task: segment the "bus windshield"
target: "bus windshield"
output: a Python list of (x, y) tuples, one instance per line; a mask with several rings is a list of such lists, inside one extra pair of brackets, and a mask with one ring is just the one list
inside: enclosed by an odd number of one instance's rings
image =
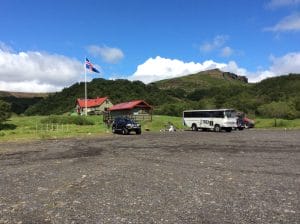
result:
[(225, 116), (228, 118), (234, 118), (238, 115), (236, 115), (236, 111), (234, 110), (226, 110), (225, 112)]

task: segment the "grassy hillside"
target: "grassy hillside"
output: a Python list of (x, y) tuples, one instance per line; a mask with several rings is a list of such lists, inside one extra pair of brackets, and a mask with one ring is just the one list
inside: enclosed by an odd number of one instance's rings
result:
[(286, 100), (287, 95), (289, 98), (298, 97), (300, 96), (300, 74), (289, 74), (289, 75), (270, 78), (263, 80), (255, 85), (253, 86), (253, 90), (256, 94), (258, 96), (265, 96), (269, 98), (267, 100), (275, 101), (282, 100)]
[(4, 91), (0, 91), (0, 98), (4, 97), (8, 97), (23, 98), (44, 98), (48, 96), (50, 94), (48, 93), (35, 93), (19, 92), (14, 92)]
[[(215, 69), (186, 76), (172, 79), (163, 80), (153, 83), (147, 85), (139, 81), (115, 80), (95, 79), (88, 83), (88, 98), (108, 96), (114, 104), (137, 99), (142, 99), (154, 106), (154, 113), (159, 115), (180, 116), (184, 109), (233, 108), (254, 116), (284, 118), (292, 119), (300, 117), (300, 74), (293, 74), (266, 79), (259, 83), (249, 84), (245, 77), (240, 76)], [(21, 110), (19, 106), (19, 111), (23, 111), (28, 107), (25, 113), (27, 115), (40, 115), (61, 114), (68, 113), (74, 110), (75, 104), (77, 98), (84, 98), (84, 83), (75, 83), (75, 84), (43, 99), (37, 99), (37, 102), (29, 102)], [(22, 99), (23, 106), (26, 102)], [(16, 101), (13, 105), (18, 105)], [(11, 103), (14, 100), (10, 99)]]
[(29, 107), (37, 103), (50, 94), (46, 93), (32, 93), (16, 92), (0, 91), (0, 100), (6, 101), (7, 102), (11, 104), (11, 108), (13, 112), (17, 114), (21, 114), (25, 112)]
[[(169, 102), (176, 102), (176, 99), (170, 96), (164, 91), (153, 85), (146, 85), (139, 81), (116, 80), (95, 79), (87, 83), (88, 94), (88, 98), (92, 98), (108, 96), (113, 103), (115, 104), (128, 101), (137, 99), (141, 99), (145, 100), (150, 104), (155, 106), (161, 104)], [(61, 114), (72, 111), (75, 107), (75, 103), (77, 98), (84, 98), (84, 83), (77, 83), (69, 87), (64, 89), (60, 92), (53, 94), (29, 108), (26, 112), (27, 115), (38, 115)]]
[(268, 117), (279, 117), (292, 119), (296, 117), (300, 117), (300, 74), (293, 74), (266, 79), (259, 83), (251, 84), (247, 83), (242, 77), (235, 76), (229, 73), (223, 73), (217, 70), (208, 71), (173, 79), (163, 80), (153, 84), (159, 88), (167, 91), (169, 95), (180, 98), (183, 102), (193, 102), (186, 105), (182, 102), (180, 105), (168, 104), (160, 106), (160, 114), (176, 115), (180, 115), (180, 111), (186, 108), (190, 109), (225, 108), (234, 108), (252, 115), (258, 115)]
[(194, 74), (176, 78), (163, 80), (154, 83), (158, 88), (167, 90), (176, 89), (181, 89), (187, 92), (191, 92), (195, 90), (208, 89), (214, 86), (219, 86), (217, 87), (226, 86), (240, 86), (247, 85), (247, 79), (243, 79), (243, 78), (232, 73), (224, 72), (217, 69), (213, 69), (215, 70), (210, 70), (201, 72)]

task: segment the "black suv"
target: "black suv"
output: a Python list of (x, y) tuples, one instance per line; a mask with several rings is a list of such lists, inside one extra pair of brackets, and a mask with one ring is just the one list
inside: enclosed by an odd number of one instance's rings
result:
[(139, 135), (141, 134), (141, 125), (133, 120), (128, 118), (118, 117), (116, 118), (115, 118), (113, 123), (112, 126), (112, 132), (114, 133), (119, 132), (123, 134), (124, 135), (130, 134), (131, 131), (135, 131), (136, 134)]

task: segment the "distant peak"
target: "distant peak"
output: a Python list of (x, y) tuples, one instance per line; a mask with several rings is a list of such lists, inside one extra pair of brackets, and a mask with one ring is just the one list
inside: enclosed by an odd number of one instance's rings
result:
[(217, 78), (221, 78), (227, 80), (237, 80), (241, 81), (245, 83), (248, 83), (248, 78), (245, 76), (240, 76), (234, 73), (228, 72), (224, 72), (217, 68), (215, 69), (214, 69), (203, 71), (197, 74), (200, 74), (198, 75), (204, 74)]

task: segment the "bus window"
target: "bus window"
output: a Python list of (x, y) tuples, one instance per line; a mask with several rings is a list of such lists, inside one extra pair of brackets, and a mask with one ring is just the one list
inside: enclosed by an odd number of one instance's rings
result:
[(225, 116), (228, 118), (235, 118), (236, 116), (236, 111), (234, 110), (229, 110), (225, 111)]
[(211, 117), (220, 118), (224, 118), (224, 111), (213, 111), (212, 114), (213, 112), (213, 116)]

